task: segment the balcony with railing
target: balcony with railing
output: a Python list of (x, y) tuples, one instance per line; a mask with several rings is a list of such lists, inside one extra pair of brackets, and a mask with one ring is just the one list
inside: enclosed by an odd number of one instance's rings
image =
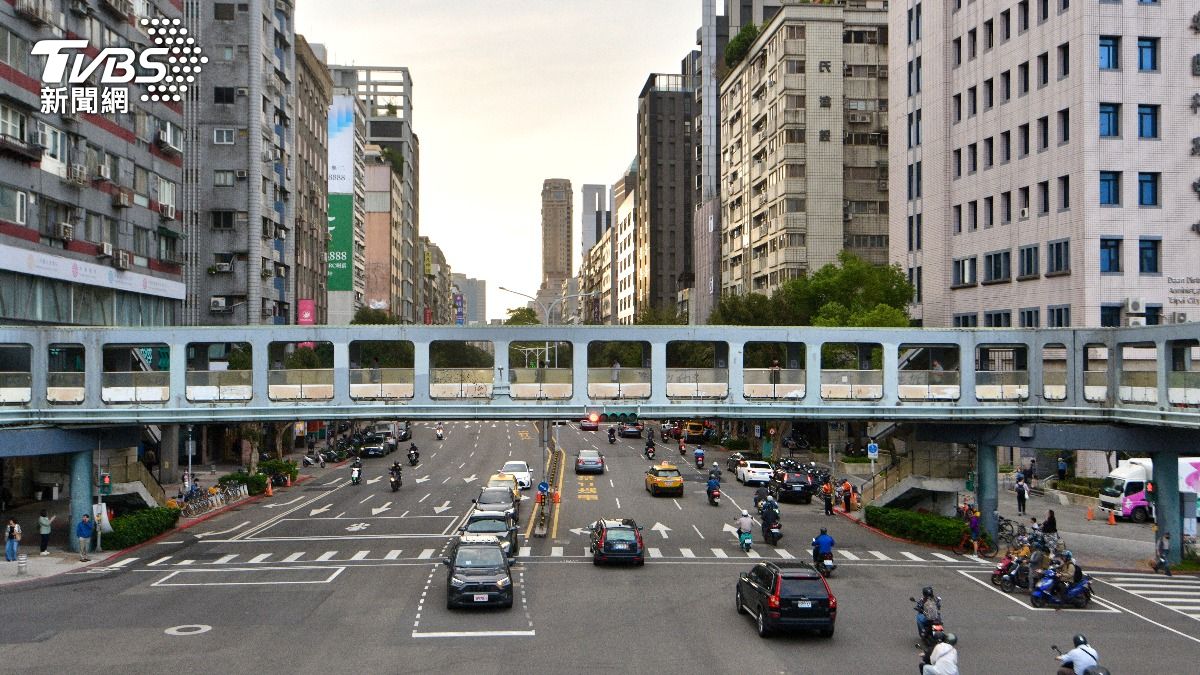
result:
[(350, 370), (350, 398), (370, 400), (388, 400), (411, 399), (414, 394), (414, 379), (415, 373), (413, 368), (355, 368)]
[(649, 399), (651, 392), (651, 370), (646, 368), (607, 367), (605, 368), (588, 368), (588, 396), (595, 399)]
[(513, 399), (534, 400), (559, 399), (570, 399), (573, 393), (572, 372), (571, 368), (512, 368), (509, 374), (510, 378), (509, 391)]

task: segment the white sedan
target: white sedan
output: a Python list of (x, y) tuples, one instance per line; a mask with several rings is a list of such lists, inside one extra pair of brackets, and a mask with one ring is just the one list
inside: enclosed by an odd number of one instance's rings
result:
[(527, 463), (523, 461), (511, 461), (505, 463), (500, 471), (502, 473), (512, 475), (516, 480), (520, 489), (530, 489), (532, 486), (532, 474)]
[(765, 485), (769, 482), (773, 474), (772, 466), (768, 463), (763, 461), (748, 461), (737, 468), (736, 477), (738, 481), (748, 485), (749, 483), (757, 482)]

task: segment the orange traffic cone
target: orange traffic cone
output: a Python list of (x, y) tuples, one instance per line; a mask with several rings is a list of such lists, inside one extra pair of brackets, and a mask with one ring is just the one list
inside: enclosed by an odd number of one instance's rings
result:
[(552, 493), (553, 495), (553, 503), (556, 504), (560, 504), (561, 502), (561, 497), (560, 493), (557, 490)]
[(1087, 508), (1086, 517), (1088, 521), (1093, 521), (1094, 515), (1093, 506), (1089, 505)]
[(272, 497), (273, 493), (272, 482), (269, 476), (266, 483), (266, 489), (265, 493), (267, 497)]
[(291, 487), (292, 485), (292, 481), (289, 473), (285, 477), (286, 481), (286, 485), (287, 487)]
[(1108, 517), (1108, 521), (1107, 521), (1109, 525), (1116, 525), (1115, 516), (1115, 512), (1111, 511), (1109, 511)]

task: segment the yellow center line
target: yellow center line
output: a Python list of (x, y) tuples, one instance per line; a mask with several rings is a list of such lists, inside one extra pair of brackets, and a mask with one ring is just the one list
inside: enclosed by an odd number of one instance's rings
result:
[(565, 501), (561, 500), (561, 491), (565, 469), (562, 462), (565, 461), (565, 453), (560, 448), (555, 451), (561, 453), (560, 460), (558, 465), (559, 473), (557, 481), (556, 492), (560, 497), (560, 502), (554, 510), (552, 521), (552, 527), (551, 538), (557, 539), (559, 516), (562, 508), (565, 504)]

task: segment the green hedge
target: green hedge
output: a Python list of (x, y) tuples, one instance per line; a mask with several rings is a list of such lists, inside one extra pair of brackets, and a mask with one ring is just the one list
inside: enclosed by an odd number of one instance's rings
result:
[(1099, 497), (1099, 486), (1089, 484), (1090, 481), (1098, 481), (1103, 479), (1072, 478), (1065, 480), (1056, 480), (1053, 488), (1058, 490), (1091, 497)]
[(221, 476), (218, 480), (219, 485), (224, 486), (231, 483), (236, 484), (242, 484), (246, 485), (250, 495), (256, 495), (265, 492), (268, 478), (268, 476), (261, 473), (250, 475), (240, 471)]
[(299, 471), (297, 463), (290, 460), (273, 460), (261, 461), (258, 469), (260, 473), (268, 475), (289, 475), (294, 482), (297, 478)]
[(865, 509), (865, 519), (868, 524), (886, 533), (907, 539), (944, 546), (952, 546), (957, 544), (967, 530), (967, 524), (959, 519), (898, 509), (868, 505)]
[(180, 510), (175, 508), (157, 507), (133, 512), (116, 518), (112, 522), (113, 532), (102, 535), (102, 543), (108, 550), (119, 550), (138, 544), (174, 527), (180, 515)]
[(724, 444), (724, 446), (727, 450), (734, 451), (741, 451), (746, 450), (750, 447), (750, 443), (749, 439), (736, 438), (727, 440)]

